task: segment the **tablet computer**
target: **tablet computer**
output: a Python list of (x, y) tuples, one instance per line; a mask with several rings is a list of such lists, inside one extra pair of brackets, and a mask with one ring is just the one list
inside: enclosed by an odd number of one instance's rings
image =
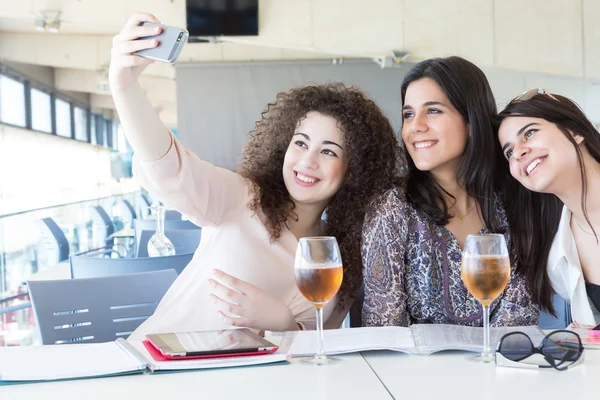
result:
[(225, 330), (153, 334), (145, 335), (151, 345), (157, 349), (163, 356), (169, 359), (180, 359), (241, 356), (252, 355), (271, 354), (277, 350), (278, 346), (268, 341), (246, 328)]

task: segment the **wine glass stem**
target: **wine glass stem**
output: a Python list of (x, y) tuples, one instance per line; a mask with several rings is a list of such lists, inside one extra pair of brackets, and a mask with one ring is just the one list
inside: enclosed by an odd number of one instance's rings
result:
[(157, 210), (156, 220), (157, 222), (157, 232), (159, 235), (163, 235), (164, 233), (165, 211), (164, 208), (160, 207)]
[(489, 306), (484, 305), (483, 308), (483, 313), (484, 335), (484, 341), (482, 355), (486, 357), (490, 355), (491, 351), (490, 350), (490, 338), (489, 315)]
[(323, 340), (323, 308), (321, 307), (317, 307), (316, 310), (316, 319), (317, 333), (319, 345), (317, 354), (316, 354), (315, 358), (325, 358)]

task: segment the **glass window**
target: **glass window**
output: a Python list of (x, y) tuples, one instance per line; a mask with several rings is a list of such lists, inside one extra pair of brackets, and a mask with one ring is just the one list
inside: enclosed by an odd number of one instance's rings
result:
[(52, 133), (51, 110), (51, 95), (32, 87), (31, 92), (32, 129), (43, 132)]
[(25, 91), (23, 83), (4, 75), (0, 75), (0, 121), (6, 123), (24, 127), (26, 126), (25, 101)]
[(56, 111), (56, 125), (57, 135), (65, 137), (71, 137), (71, 108), (70, 103), (56, 97), (55, 103)]
[(106, 119), (105, 122), (106, 129), (105, 132), (105, 141), (104, 143), (105, 147), (113, 148), (113, 121), (109, 119)]
[(75, 134), (75, 138), (78, 140), (88, 142), (88, 138), (87, 125), (88, 114), (87, 110), (79, 107), (75, 107), (74, 110)]
[(90, 143), (95, 145), (98, 144), (97, 136), (96, 131), (96, 120), (98, 116), (94, 114), (90, 114)]
[(105, 122), (104, 118), (100, 115), (96, 115), (95, 119), (96, 137), (96, 144), (102, 146), (104, 146), (106, 140), (105, 139)]

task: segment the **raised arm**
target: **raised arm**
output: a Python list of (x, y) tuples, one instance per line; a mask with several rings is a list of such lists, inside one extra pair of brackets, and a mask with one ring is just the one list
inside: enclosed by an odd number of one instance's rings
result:
[(411, 323), (407, 307), (407, 294), (405, 288), (405, 242), (407, 235), (407, 225), (403, 213), (403, 209), (395, 190), (387, 193), (384, 201), (376, 208), (366, 215), (363, 230), (362, 257), (364, 268), (364, 299), (362, 317), (362, 325), (367, 326), (407, 326)]
[(132, 54), (136, 51), (154, 47), (158, 44), (156, 40), (136, 40), (134, 39), (155, 35), (161, 32), (159, 27), (143, 27), (138, 25), (145, 21), (160, 23), (158, 19), (150, 14), (138, 13), (131, 17), (119, 34), (114, 37), (109, 72), (110, 88), (121, 125), (129, 143), (140, 160), (151, 161), (158, 160), (166, 154), (171, 144), (171, 140), (168, 128), (164, 125), (148, 100), (138, 82), (138, 77), (147, 66), (154, 61)]
[(155, 27), (142, 27), (138, 25), (144, 21), (160, 23), (152, 14), (139, 13), (132, 16), (121, 32), (114, 37), (109, 74), (111, 91), (123, 130), (135, 153), (133, 167), (135, 175), (140, 185), (157, 197), (163, 203), (183, 213), (200, 226), (218, 225), (234, 208), (242, 204), (248, 192), (247, 184), (241, 176), (203, 161), (187, 150), (176, 140), (162, 122), (146, 97), (138, 82), (138, 77), (145, 67), (153, 61), (131, 54), (136, 51), (156, 46), (154, 40), (134, 40), (137, 38), (159, 34)]

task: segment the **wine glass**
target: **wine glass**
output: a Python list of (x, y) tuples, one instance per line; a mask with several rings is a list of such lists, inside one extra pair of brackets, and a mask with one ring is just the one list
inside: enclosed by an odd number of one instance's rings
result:
[(299, 239), (295, 260), (295, 274), (297, 286), (304, 297), (313, 303), (316, 309), (316, 317), (317, 335), (319, 344), (318, 351), (314, 357), (300, 360), (303, 363), (314, 365), (329, 365), (338, 363), (341, 359), (328, 357), (324, 354), (323, 343), (323, 306), (337, 294), (343, 279), (342, 260), (337, 242), (335, 237), (307, 237)]
[(469, 359), (470, 361), (487, 363), (493, 361), (495, 357), (491, 354), (490, 345), (489, 314), (489, 306), (504, 290), (510, 279), (510, 261), (504, 236), (499, 234), (483, 234), (481, 235), (469, 235), (466, 240), (463, 251), (461, 267), (461, 275), (463, 282), (468, 290), (483, 306), (484, 340), (482, 353)]
[(176, 254), (174, 246), (169, 239), (165, 236), (164, 232), (165, 212), (168, 207), (161, 205), (155, 205), (148, 207), (156, 212), (156, 217), (157, 227), (156, 231), (147, 243), (148, 256), (150, 257), (171, 256)]

